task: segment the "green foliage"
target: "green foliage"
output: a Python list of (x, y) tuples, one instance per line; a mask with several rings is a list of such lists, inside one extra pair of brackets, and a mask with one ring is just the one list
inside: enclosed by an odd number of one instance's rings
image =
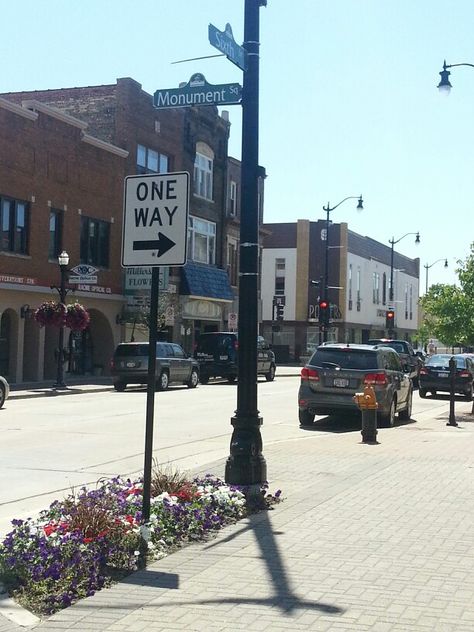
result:
[(430, 337), (436, 337), (448, 346), (472, 346), (474, 341), (474, 245), (472, 243), (470, 255), (464, 260), (458, 261), (459, 267), (456, 271), (459, 279), (459, 285), (434, 284), (420, 301), (424, 314), (423, 322), (420, 329), (429, 333)]

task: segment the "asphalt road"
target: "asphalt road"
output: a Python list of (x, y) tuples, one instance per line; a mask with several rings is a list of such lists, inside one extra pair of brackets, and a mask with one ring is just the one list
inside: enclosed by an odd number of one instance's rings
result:
[[(9, 400), (0, 412), (0, 474), (2, 482), (0, 494), (0, 536), (8, 532), (11, 519), (34, 515), (55, 499), (84, 484), (93, 485), (99, 478), (120, 475), (137, 475), (142, 472), (146, 407), (146, 388), (134, 388), (121, 393), (110, 391), (60, 397)], [(176, 467), (183, 471), (203, 470), (207, 464), (226, 457), (229, 453), (229, 445), (232, 429), (230, 422), (236, 406), (236, 384), (214, 383), (192, 389), (177, 387), (155, 394), (154, 457), (159, 464)], [(279, 378), (270, 384), (260, 380), (258, 390), (258, 406), (263, 419), (262, 434), (264, 445), (289, 440), (301, 441), (317, 432), (324, 441), (337, 441), (340, 434), (354, 433), (354, 441), (360, 441), (360, 422), (353, 418), (320, 418), (314, 429), (300, 429), (297, 415), (297, 395), (299, 377)], [(446, 408), (447, 400), (420, 399), (415, 392), (413, 417), (436, 414)]]

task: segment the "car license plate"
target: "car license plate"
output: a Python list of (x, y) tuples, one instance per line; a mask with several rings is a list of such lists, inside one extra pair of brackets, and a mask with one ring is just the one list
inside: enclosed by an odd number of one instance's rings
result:
[(449, 372), (438, 372), (438, 376), (441, 377), (447, 377), (449, 376)]
[(333, 383), (335, 387), (347, 387), (349, 384), (349, 380), (347, 379), (339, 378), (335, 378)]

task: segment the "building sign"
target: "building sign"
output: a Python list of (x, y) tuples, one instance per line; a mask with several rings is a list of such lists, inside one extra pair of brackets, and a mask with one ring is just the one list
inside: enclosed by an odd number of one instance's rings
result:
[(238, 83), (228, 84), (212, 85), (207, 82), (203, 74), (199, 73), (194, 73), (187, 84), (179, 88), (172, 89), (158, 90), (154, 93), (153, 104), (155, 108), (161, 109), (201, 105), (218, 105), (237, 104), (241, 102), (242, 92), (242, 87)]
[(111, 294), (112, 292), (111, 288), (110, 287), (106, 287), (87, 284), (78, 284), (76, 289), (78, 290), (76, 291), (82, 291), (103, 294)]
[(29, 277), (24, 277), (9, 275), (0, 274), (0, 282), (7, 283), (11, 283), (25, 285), (37, 285), (37, 279)]
[(182, 312), (183, 318), (210, 319), (215, 320), (221, 318), (222, 312), (222, 307), (218, 304), (214, 302), (202, 300), (188, 300), (183, 303), (183, 310)]
[[(126, 268), (125, 273), (125, 279), (124, 286), (125, 294), (139, 290), (151, 290), (152, 267), (148, 267), (134, 267)], [(164, 267), (160, 270), (159, 281), (159, 290), (164, 291), (168, 289), (169, 273), (169, 267)]]

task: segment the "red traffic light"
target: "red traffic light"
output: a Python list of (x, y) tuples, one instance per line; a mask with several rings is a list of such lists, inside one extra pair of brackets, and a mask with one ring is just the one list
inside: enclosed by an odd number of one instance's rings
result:
[(395, 315), (394, 311), (390, 310), (389, 309), (386, 313), (386, 318), (390, 320), (393, 320)]
[(328, 302), (323, 300), (319, 302), (319, 305), (320, 309), (326, 309), (328, 306)]

